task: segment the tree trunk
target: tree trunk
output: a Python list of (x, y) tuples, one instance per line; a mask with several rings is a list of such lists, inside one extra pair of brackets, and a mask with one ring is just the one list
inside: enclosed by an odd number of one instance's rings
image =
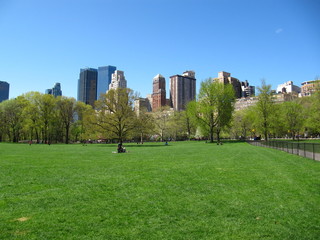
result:
[(215, 138), (213, 138), (214, 132), (213, 127), (211, 127), (210, 130), (210, 143), (213, 143), (213, 139)]
[(267, 120), (265, 120), (264, 125), (264, 129), (265, 141), (269, 140), (268, 139), (268, 135), (267, 124)]
[(66, 136), (65, 143), (68, 144), (69, 142), (69, 125), (66, 125)]
[(220, 144), (220, 131), (218, 128), (216, 132), (217, 136), (217, 144)]
[(37, 142), (38, 144), (40, 141), (38, 130), (37, 129), (35, 130)]

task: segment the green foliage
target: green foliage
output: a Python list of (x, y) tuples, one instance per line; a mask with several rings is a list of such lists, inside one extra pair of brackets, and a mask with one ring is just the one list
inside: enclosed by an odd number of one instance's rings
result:
[(72, 126), (72, 130), (71, 130), (74, 134), (74, 141), (78, 141), (79, 139), (82, 143), (85, 139), (92, 139), (92, 136), (96, 136), (96, 132), (95, 129), (91, 123), (95, 115), (95, 112), (91, 105), (88, 105), (82, 102), (78, 101), (76, 104), (75, 108), (77, 120)]
[(310, 97), (306, 97), (296, 100), (294, 94), (286, 94), (284, 103), (276, 102), (271, 92), (271, 87), (262, 80), (262, 86), (258, 88), (260, 93), (258, 103), (250, 108), (233, 113), (234, 107), (234, 90), (230, 84), (224, 85), (208, 79), (201, 83), (201, 88), (198, 97), (198, 101), (193, 101), (189, 103), (185, 111), (175, 112), (166, 107), (151, 113), (143, 111), (138, 116), (133, 110), (133, 101), (135, 97), (132, 91), (127, 89), (122, 92), (110, 91), (97, 102), (96, 109), (72, 98), (62, 97), (55, 98), (51, 95), (43, 94), (36, 92), (30, 92), (16, 98), (0, 103), (0, 141), (8, 141), (15, 142), (32, 140), (36, 142), (71, 142), (84, 141), (90, 139), (105, 139), (122, 141), (127, 140), (148, 139), (152, 136), (157, 136), (162, 140), (184, 140), (193, 138), (206, 137), (212, 141), (215, 134), (219, 142), (220, 134), (224, 137), (245, 138), (263, 135), (267, 139), (271, 137), (292, 137), (304, 135), (316, 137), (320, 135), (320, 93), (319, 89)]
[[(68, 143), (70, 138), (70, 132), (75, 135), (72, 136), (73, 140), (77, 140), (80, 135), (84, 133), (84, 123), (87, 123), (86, 118), (89, 118), (85, 115), (92, 115), (92, 111), (90, 114), (88, 109), (93, 109), (82, 103), (76, 102), (74, 98), (61, 97), (55, 98), (51, 95), (46, 94), (42, 94), (38, 92), (29, 92), (15, 99), (11, 99), (0, 103), (0, 141), (11, 141), (16, 142), (20, 141), (33, 140), (37, 142), (64, 142)], [(74, 118), (78, 115), (77, 119)]]
[(308, 117), (305, 125), (310, 134), (315, 135), (320, 135), (320, 90), (318, 90), (314, 95), (310, 97), (310, 103), (308, 107)]
[(100, 99), (96, 102), (97, 111), (96, 117), (93, 123), (103, 129), (110, 140), (111, 139), (115, 138), (121, 143), (128, 138), (132, 137), (135, 125), (135, 121), (136, 115), (134, 112), (133, 107), (134, 98), (133, 91), (129, 89), (118, 88), (117, 90), (111, 89), (105, 95), (101, 95)]
[(219, 138), (221, 130), (225, 127), (228, 126), (231, 120), (233, 109), (234, 111), (234, 105), (235, 97), (233, 88), (230, 84), (225, 85), (221, 83), (213, 81), (212, 79), (208, 79), (201, 83), (201, 87), (199, 92), (198, 101), (194, 101), (189, 103), (188, 108), (191, 116), (198, 124), (202, 130), (203, 133), (208, 133), (210, 142), (213, 142), (213, 135), (216, 131), (218, 141), (220, 140)]
[(137, 113), (138, 115), (136, 119), (135, 128), (134, 127), (135, 135), (140, 139), (140, 143), (143, 143), (145, 137), (153, 133), (155, 126), (154, 119), (152, 114), (147, 112), (145, 109), (144, 109)]
[(23, 125), (25, 119), (24, 118), (23, 110), (27, 103), (23, 97), (18, 97), (18, 98), (5, 101), (1, 103), (1, 115), (2, 125), (1, 129), (3, 134), (6, 133), (10, 141), (14, 142), (18, 142), (22, 133)]
[(252, 129), (254, 129), (254, 112), (249, 108), (248, 108), (241, 111), (238, 111), (234, 112), (233, 118), (232, 121), (232, 127), (231, 129), (233, 137), (236, 139), (240, 138), (247, 139), (248, 136), (251, 136)]
[(170, 122), (170, 130), (171, 134), (170, 134), (172, 139), (179, 140), (191, 139), (191, 137), (195, 135), (196, 129), (196, 125), (195, 123), (190, 116), (188, 109), (185, 111), (174, 112)]
[(170, 111), (169, 107), (161, 107), (155, 112), (153, 112), (153, 116), (155, 125), (155, 132), (159, 137), (160, 135), (161, 141), (169, 140), (168, 139), (170, 138), (170, 134), (169, 127), (170, 127), (169, 123), (172, 117), (173, 113), (174, 112)]
[(301, 104), (298, 104), (300, 103), (293, 101), (289, 101), (291, 102), (284, 102), (281, 106), (282, 111), (283, 115), (283, 121), (285, 129), (286, 129), (291, 136), (294, 141), (295, 137), (299, 132), (302, 129), (304, 117)]
[(320, 163), (315, 161), (271, 149), (255, 147), (244, 143), (226, 143), (222, 146), (200, 142), (174, 142), (166, 146), (162, 143), (138, 145), (126, 145), (128, 154), (112, 154), (117, 145), (53, 145), (35, 144), (31, 146), (24, 144), (0, 144), (0, 181), (1, 185), (0, 192), (0, 239), (149, 239), (305, 239), (318, 239), (320, 222), (319, 214), (320, 196), (318, 189), (320, 182)]
[(258, 87), (259, 93), (258, 99), (259, 99), (256, 106), (257, 116), (256, 121), (257, 119), (257, 126), (260, 131), (264, 134), (264, 139), (267, 140), (269, 135), (272, 122), (272, 114), (274, 110), (274, 102), (272, 97), (271, 86), (272, 85), (266, 85), (265, 81), (263, 79), (262, 81), (262, 86)]
[(59, 118), (62, 122), (63, 126), (65, 130), (65, 143), (68, 144), (69, 142), (70, 129), (72, 124), (74, 120), (74, 116), (76, 111), (76, 100), (72, 98), (62, 97), (58, 97), (57, 101), (57, 105)]

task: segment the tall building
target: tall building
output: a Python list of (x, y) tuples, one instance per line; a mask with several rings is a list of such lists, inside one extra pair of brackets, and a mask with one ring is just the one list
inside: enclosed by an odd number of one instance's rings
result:
[(247, 80), (244, 81), (246, 82), (241, 82), (242, 97), (247, 98), (245, 97), (250, 97), (255, 96), (255, 88), (254, 86), (250, 86)]
[(153, 78), (153, 82), (152, 107), (152, 111), (155, 111), (163, 106), (167, 105), (166, 104), (166, 88), (165, 79), (160, 73)]
[(110, 84), (109, 86), (109, 90), (114, 89), (123, 88), (127, 88), (127, 82), (124, 75), (124, 72), (119, 70), (116, 70), (112, 75), (112, 79)]
[(241, 98), (242, 96), (242, 90), (240, 81), (237, 78), (231, 77), (231, 74), (227, 72), (222, 71), (218, 73), (218, 78), (217, 78), (214, 80), (224, 84), (231, 84), (233, 86), (235, 93), (235, 97), (237, 98)]
[(0, 81), (0, 102), (4, 101), (9, 99), (9, 83), (2, 81)]
[(52, 90), (53, 91), (53, 95), (56, 97), (58, 96), (62, 96), (61, 84), (59, 83), (55, 83), (55, 84)]
[(55, 83), (54, 87), (52, 89), (48, 89), (44, 92), (47, 94), (53, 95), (54, 97), (61, 96), (62, 96), (61, 85), (60, 83)]
[(101, 66), (103, 67), (98, 67), (98, 71), (97, 86), (97, 98), (99, 98), (101, 94), (105, 94), (109, 89), (109, 86), (111, 82), (112, 78), (112, 74), (116, 71), (116, 67), (114, 66)]
[(152, 111), (152, 107), (153, 103), (152, 94), (147, 94), (146, 96), (146, 100), (147, 98), (150, 105), (150, 111)]
[(80, 74), (78, 82), (78, 96), (77, 100), (83, 102), (92, 106), (94, 106), (94, 102), (96, 101), (97, 97), (97, 79), (98, 73), (97, 69), (91, 68), (88, 68), (84, 69), (80, 69)]
[(282, 84), (278, 85), (277, 89), (277, 93), (290, 93), (294, 92), (299, 93), (301, 92), (301, 88), (293, 84), (293, 81), (289, 81), (287, 82), (286, 82)]
[(140, 115), (138, 114), (142, 111), (150, 112), (151, 110), (151, 106), (148, 98), (137, 98), (139, 99), (135, 99), (134, 104), (134, 109), (138, 116)]
[(301, 88), (301, 94), (299, 94), (303, 97), (308, 96), (310, 96), (316, 92), (316, 90), (319, 90), (320, 88), (320, 80), (311, 80), (313, 81), (308, 81), (301, 83), (302, 87)]
[(187, 71), (180, 75), (175, 75), (170, 77), (170, 103), (172, 107), (175, 111), (185, 110), (188, 103), (196, 98), (196, 83), (195, 72), (193, 71)]
[(47, 94), (52, 95), (52, 89), (46, 89), (45, 94)]

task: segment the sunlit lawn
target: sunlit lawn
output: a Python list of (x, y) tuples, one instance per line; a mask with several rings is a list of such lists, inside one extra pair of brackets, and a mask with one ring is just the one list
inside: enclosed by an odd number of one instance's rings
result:
[(125, 144), (130, 153), (120, 154), (113, 154), (117, 145), (54, 145), (0, 144), (0, 239), (319, 239), (320, 233), (320, 162), (292, 155), (276, 150), (252, 146), (245, 143), (227, 143), (221, 146), (199, 142), (171, 142), (168, 147), (161, 143), (147, 143), (143, 145)]

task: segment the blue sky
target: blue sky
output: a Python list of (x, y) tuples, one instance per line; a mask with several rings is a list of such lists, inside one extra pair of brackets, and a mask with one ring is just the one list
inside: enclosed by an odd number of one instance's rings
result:
[(140, 93), (142, 97), (152, 92), (152, 78), (160, 72), (166, 79), (168, 97), (169, 95), (169, 76), (180, 74), (187, 70), (195, 70), (197, 80), (197, 93), (201, 82), (210, 77), (216, 77), (219, 71), (226, 71), (241, 81), (248, 80), (250, 85), (259, 86), (262, 78), (275, 89), (278, 85), (290, 80), (299, 86), (303, 81), (313, 80), (320, 75), (320, 0), (314, 0), (158, 0), (53, 0), (0, 0), (0, 80), (10, 82), (10, 98), (32, 91), (44, 92), (48, 88), (52, 88), (56, 81), (61, 83), (63, 95), (77, 98), (77, 84), (80, 68), (113, 65), (124, 71), (129, 87)]

